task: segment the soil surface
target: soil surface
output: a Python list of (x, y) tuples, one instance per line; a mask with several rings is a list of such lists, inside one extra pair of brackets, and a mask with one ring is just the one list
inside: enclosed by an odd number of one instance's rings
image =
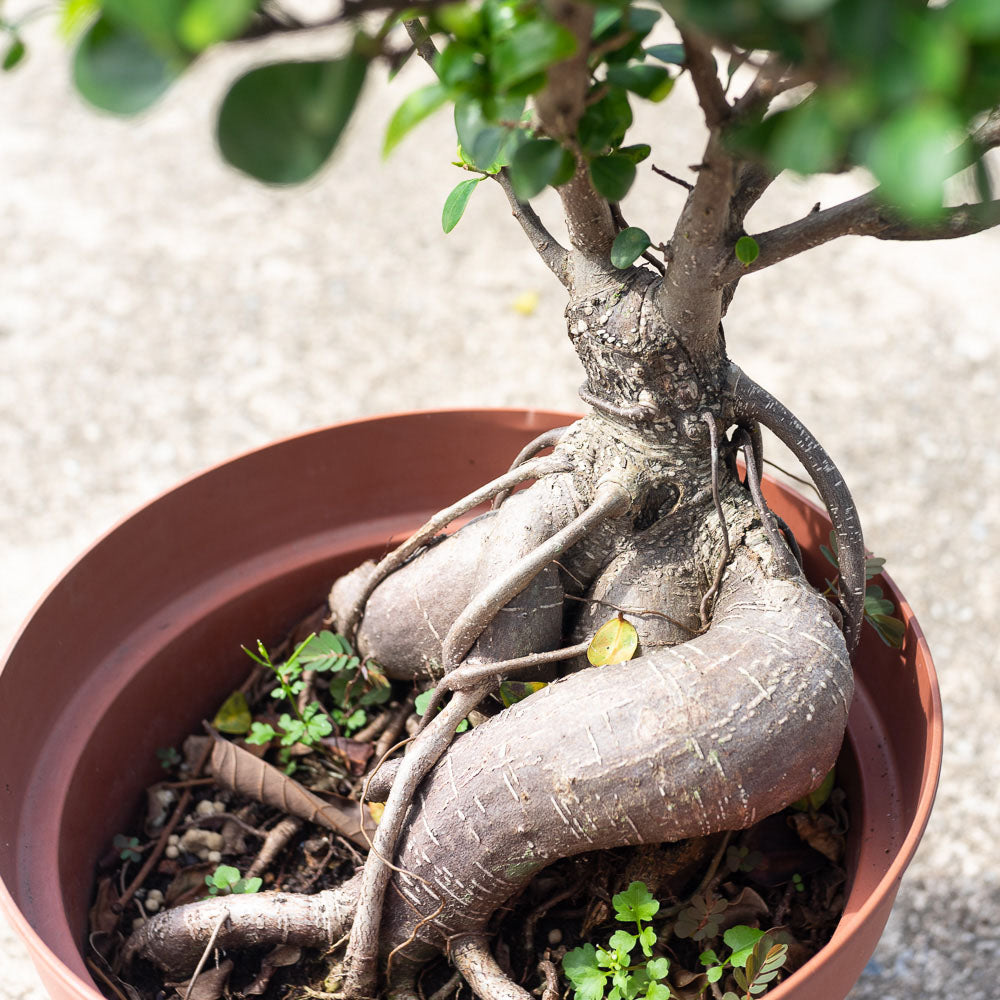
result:
[[(214, 55), (181, 82), (156, 111), (128, 124), (83, 109), (69, 88), (67, 59), (47, 22), (36, 23), (26, 64), (0, 81), (0, 302), (0, 457), (0, 527), (6, 571), (0, 577), (0, 635), (7, 641), (45, 588), (85, 546), (138, 504), (206, 466), (289, 433), (364, 414), (429, 406), (516, 405), (576, 409), (581, 372), (562, 330), (563, 291), (525, 244), (499, 192), (482, 185), (460, 226), (447, 238), (440, 233), (440, 205), (455, 182), (453, 133), (445, 115), (423, 124), (384, 166), (379, 159), (382, 130), (403, 95), (427, 78), (417, 65), (390, 87), (374, 83), (333, 168), (305, 191), (267, 191), (223, 168), (211, 147), (214, 97), (252, 53)], [(1000, 384), (996, 308), (1000, 231), (952, 243), (896, 245), (850, 237), (744, 281), (726, 327), (731, 355), (750, 375), (786, 402), (824, 443), (848, 479), (861, 511), (867, 539), (909, 598), (928, 636), (940, 672), (947, 730), (946, 759), (937, 806), (879, 948), (849, 1000), (888, 1000), (912, 995), (991, 996), (1000, 964), (1000, 891), (994, 831), (1000, 827), (999, 655), (1000, 456), (982, 432), (993, 425)], [(866, 177), (781, 181), (749, 220), (752, 232), (863, 190)], [(674, 187), (644, 171), (624, 212), (660, 239), (679, 208)], [(38, 1000), (44, 995), (22, 947), (0, 920), (0, 998)], [(655, 163), (679, 175), (698, 158), (699, 135), (685, 81), (668, 100), (685, 113), (670, 123), (670, 148)]]

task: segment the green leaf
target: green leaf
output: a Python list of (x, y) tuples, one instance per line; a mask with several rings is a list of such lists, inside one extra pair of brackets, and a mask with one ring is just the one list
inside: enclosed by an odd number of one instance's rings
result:
[(154, 50), (143, 36), (131, 28), (121, 27), (102, 15), (83, 35), (73, 56), (73, 79), (75, 87), (84, 99), (99, 109), (122, 115), (132, 115), (148, 108), (163, 94), (178, 75), (182, 66), (174, 64)]
[(250, 733), (246, 738), (247, 743), (255, 745), (265, 745), (277, 737), (278, 734), (270, 724), (255, 721), (252, 723)]
[(650, 980), (660, 980), (665, 978), (669, 972), (670, 962), (668, 958), (664, 957), (654, 959), (650, 959), (646, 964), (646, 972)]
[(656, 933), (652, 927), (647, 926), (640, 931), (639, 936), (639, 942), (645, 957), (650, 958), (652, 954), (652, 948), (656, 941)]
[(616, 913), (617, 919), (627, 922), (633, 921), (638, 922), (651, 920), (659, 910), (660, 904), (649, 892), (645, 884), (639, 881), (632, 881), (626, 890), (615, 895), (612, 900)]
[(636, 175), (636, 165), (625, 155), (614, 153), (593, 159), (590, 165), (590, 179), (596, 191), (611, 202), (621, 201), (626, 195), (631, 187)]
[(843, 153), (843, 138), (834, 121), (829, 107), (814, 96), (789, 111), (774, 116), (774, 131), (769, 150), (769, 157), (776, 166), (804, 175), (833, 170)]
[(623, 930), (619, 929), (614, 932), (609, 939), (609, 945), (618, 955), (620, 963), (627, 964), (629, 954), (634, 947), (638, 940), (638, 937)]
[(827, 801), (834, 787), (836, 778), (836, 768), (834, 767), (827, 773), (819, 786), (807, 795), (791, 804), (792, 808), (800, 811), (815, 812)]
[(599, 155), (620, 145), (633, 121), (633, 117), (627, 93), (623, 88), (611, 87), (604, 96), (587, 107), (579, 122), (577, 132), (583, 152), (588, 155)]
[(608, 974), (600, 969), (597, 962), (597, 954), (594, 945), (588, 943), (566, 953), (562, 960), (563, 971), (574, 987), (578, 1000), (603, 1000)]
[(498, 124), (499, 121), (519, 121), (524, 109), (524, 100), (520, 98), (508, 98), (496, 103), (493, 119), (487, 117), (480, 102), (472, 99), (461, 99), (456, 102), (454, 117), (462, 158), (467, 165), (494, 175), (504, 166), (509, 165), (511, 158), (524, 138), (522, 130)]
[(360, 662), (357, 657), (350, 656), (352, 651), (348, 642), (341, 636), (324, 629), (317, 635), (312, 635), (304, 644), (300, 645), (291, 658), (306, 665), (308, 669), (319, 672), (337, 671), (347, 668), (356, 668)]
[(10, 71), (20, 63), (26, 54), (26, 49), (23, 40), (19, 37), (15, 36), (8, 47), (1, 64), (3, 72)]
[(627, 66), (611, 65), (607, 71), (607, 80), (611, 83), (624, 88), (654, 102), (662, 101), (671, 91), (674, 85), (674, 79), (666, 69), (641, 63)]
[(217, 137), (223, 157), (234, 166), (259, 180), (272, 184), (296, 184), (311, 178), (332, 153), (355, 106), (365, 78), (367, 61), (359, 55), (351, 53), (338, 59), (308, 62), (280, 62), (252, 69), (233, 84), (222, 103), (217, 124)]
[(961, 131), (961, 123), (950, 109), (941, 104), (926, 102), (901, 110), (878, 130), (869, 144), (864, 161), (880, 182), (882, 195), (905, 214), (912, 218), (925, 221), (936, 217), (942, 210), (944, 181), (961, 165), (955, 153), (955, 135)]
[(248, 24), (257, 5), (257, 0), (189, 0), (176, 25), (177, 38), (191, 51), (199, 52), (219, 42), (234, 38), (241, 34)]
[(637, 165), (648, 157), (651, 152), (651, 147), (647, 144), (636, 144), (625, 147), (620, 147), (615, 151), (620, 155), (626, 156), (632, 162)]
[(450, 193), (445, 202), (442, 214), (442, 227), (445, 233), (450, 233), (461, 219), (473, 191), (483, 178), (479, 177), (461, 181)]
[(868, 617), (868, 621), (872, 625), (879, 637), (884, 643), (892, 648), (901, 649), (905, 638), (906, 626), (901, 620), (889, 615), (877, 614)]
[(500, 696), (505, 707), (509, 707), (533, 694), (547, 686), (546, 682), (536, 681), (518, 681), (506, 680), (500, 683)]
[(382, 151), (383, 157), (387, 157), (409, 131), (445, 103), (448, 97), (448, 90), (444, 84), (439, 82), (429, 84), (408, 95), (393, 115), (387, 128)]
[(738, 260), (746, 266), (748, 266), (754, 262), (759, 255), (760, 250), (757, 242), (753, 237), (747, 236), (742, 236), (736, 241), (735, 248), (735, 253)]
[(723, 936), (725, 943), (733, 952), (729, 959), (730, 963), (737, 968), (743, 968), (755, 945), (764, 935), (764, 931), (744, 925), (737, 925), (726, 930)]
[(611, 262), (616, 268), (623, 269), (627, 268), (633, 264), (651, 244), (651, 239), (645, 231), (636, 227), (629, 227), (617, 234), (611, 249)]
[(670, 989), (662, 983), (650, 983), (645, 994), (646, 1000), (670, 1000), (673, 995)]
[(517, 84), (543, 71), (549, 66), (572, 55), (576, 49), (575, 37), (565, 28), (550, 21), (534, 20), (517, 25), (510, 34), (495, 46), (490, 56), (490, 66), (493, 83), (498, 93), (508, 91)]
[(646, 54), (664, 63), (676, 65), (683, 65), (685, 60), (685, 53), (683, 44), (677, 43), (665, 43), (651, 46), (645, 49)]
[(575, 162), (572, 154), (558, 143), (549, 139), (531, 139), (522, 144), (512, 159), (509, 171), (511, 183), (517, 198), (521, 201), (527, 201), (542, 191), (547, 185), (557, 183), (560, 179), (563, 183), (571, 177), (575, 167)]

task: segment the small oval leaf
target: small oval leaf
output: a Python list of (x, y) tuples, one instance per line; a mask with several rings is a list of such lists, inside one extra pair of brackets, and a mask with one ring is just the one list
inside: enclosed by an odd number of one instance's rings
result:
[(14, 37), (5, 54), (2, 63), (2, 70), (5, 72), (10, 71), (20, 63), (26, 54), (26, 49), (22, 39), (18, 37)]
[(616, 268), (623, 269), (627, 268), (633, 264), (651, 244), (651, 239), (645, 231), (636, 227), (628, 227), (616, 236), (611, 251), (611, 262)]
[(595, 634), (588, 649), (587, 656), (590, 663), (595, 666), (602, 666), (628, 661), (635, 655), (638, 645), (638, 638), (635, 628), (622, 617), (615, 617), (599, 628)]
[(445, 202), (442, 214), (442, 227), (445, 233), (450, 233), (461, 219), (473, 191), (483, 178), (479, 177), (463, 180), (449, 194)]
[(238, 690), (230, 695), (218, 710), (212, 722), (212, 726), (219, 731), (229, 734), (240, 735), (247, 733), (251, 727), (252, 716), (245, 696), (242, 691)]
[(742, 236), (737, 241), (735, 245), (735, 252), (737, 259), (747, 267), (751, 264), (759, 257), (760, 249), (758, 243), (753, 237), (747, 236)]
[(513, 156), (509, 170), (511, 183), (517, 198), (521, 201), (527, 201), (538, 194), (549, 184), (572, 175), (574, 164), (572, 154), (555, 141), (548, 139), (533, 139), (524, 143)]
[(627, 155), (615, 153), (593, 159), (590, 165), (590, 177), (596, 191), (611, 202), (621, 201), (628, 192), (636, 176), (636, 166)]

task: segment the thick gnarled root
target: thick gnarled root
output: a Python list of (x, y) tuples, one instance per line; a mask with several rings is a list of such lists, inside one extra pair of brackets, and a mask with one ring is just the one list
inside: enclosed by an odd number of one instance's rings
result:
[(186, 975), (195, 967), (210, 941), (219, 949), (230, 947), (240, 950), (283, 943), (313, 948), (330, 948), (348, 932), (355, 916), (360, 877), (356, 876), (337, 888), (310, 895), (277, 892), (219, 897), (166, 910), (148, 921), (129, 938), (122, 955), (126, 965), (138, 957), (148, 959), (170, 973)]
[[(405, 830), (397, 856), (399, 866), (420, 879), (398, 873), (393, 879), (409, 904), (386, 909), (382, 947), (387, 951), (413, 938), (403, 952), (410, 961), (421, 962), (456, 934), (480, 931), (497, 907), (549, 862), (584, 851), (681, 839), (750, 825), (818, 785), (840, 750), (853, 684), (845, 643), (823, 600), (805, 581), (771, 579), (762, 567), (759, 546), (738, 548), (723, 585), (712, 627), (705, 634), (672, 648), (655, 650), (626, 663), (580, 672), (556, 682), (456, 741), (421, 787), (418, 812)], [(555, 721), (573, 719), (572, 728)]]

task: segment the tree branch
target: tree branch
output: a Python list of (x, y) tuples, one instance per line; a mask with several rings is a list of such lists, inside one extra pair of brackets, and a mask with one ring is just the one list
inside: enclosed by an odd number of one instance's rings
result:
[(731, 109), (728, 103), (719, 77), (717, 64), (709, 41), (689, 27), (679, 29), (685, 52), (685, 66), (690, 73), (705, 120), (711, 130), (719, 126), (729, 117)]
[(931, 240), (957, 238), (977, 233), (1000, 225), (1000, 200), (945, 209), (939, 219), (924, 224), (907, 222), (898, 218), (877, 197), (878, 188), (856, 198), (822, 211), (814, 212), (791, 223), (754, 237), (760, 249), (759, 255), (751, 265), (743, 265), (733, 256), (716, 274), (714, 285), (717, 289), (740, 279), (743, 275), (761, 270), (797, 254), (845, 235), (871, 236), (885, 240)]
[[(575, 152), (577, 125), (585, 109), (590, 80), (588, 60), (594, 15), (593, 5), (570, 0), (553, 0), (548, 5), (550, 16), (574, 35), (578, 48), (573, 56), (549, 68), (547, 86), (537, 97), (536, 110), (543, 132)], [(586, 161), (577, 152), (577, 169), (572, 179), (557, 189), (562, 203), (572, 247), (590, 264), (607, 260), (616, 232), (608, 202), (596, 192), (591, 184)], [(574, 268), (578, 258), (572, 256), (568, 263)]]
[(518, 222), (542, 260), (567, 288), (570, 282), (568, 262), (569, 254), (548, 231), (536, 213), (529, 204), (519, 201), (512, 187), (506, 168), (493, 177), (499, 184), (510, 204), (513, 216)]

